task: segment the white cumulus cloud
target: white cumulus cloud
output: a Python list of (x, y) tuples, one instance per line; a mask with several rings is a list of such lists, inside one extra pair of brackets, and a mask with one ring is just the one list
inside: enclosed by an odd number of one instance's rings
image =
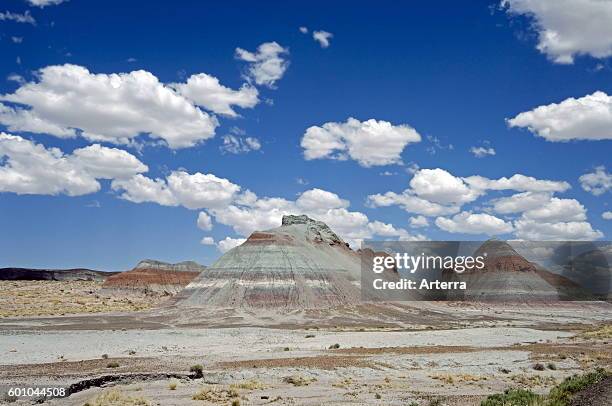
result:
[(172, 206), (181, 205), (190, 209), (208, 209), (225, 206), (231, 202), (239, 191), (240, 187), (223, 178), (210, 174), (197, 173), (191, 174), (184, 171), (174, 171), (165, 179), (151, 179), (142, 175), (137, 175), (131, 178), (122, 180), (114, 180), (111, 185), (112, 189), (120, 193), (121, 198), (137, 203), (152, 202), (162, 205)]
[(496, 155), (496, 152), (494, 148), (490, 147), (483, 147), (481, 146), (477, 147), (475, 146), (470, 148), (470, 152), (476, 157), (478, 158), (482, 158), (488, 156), (492, 156)]
[(612, 211), (607, 211), (602, 213), (602, 218), (606, 220), (612, 220)]
[(142, 70), (117, 74), (92, 74), (84, 67), (66, 64), (61, 66), (49, 66), (38, 71), (38, 81), (26, 83), (13, 93), (0, 96), (0, 101), (15, 103), (15, 107), (0, 104), (0, 122), (13, 131), (25, 131), (45, 133), (61, 137), (73, 137), (79, 134), (90, 140), (125, 144), (141, 134), (148, 134), (152, 137), (164, 140), (172, 148), (189, 147), (214, 136), (218, 122), (215, 117), (201, 110), (190, 101), (159, 81), (153, 74)]
[(392, 224), (384, 223), (379, 221), (369, 222), (368, 226), (372, 233), (383, 238), (388, 237), (397, 237), (401, 241), (421, 241), (426, 240), (426, 237), (421, 234), (414, 235), (402, 228), (395, 228)]
[(0, 192), (12, 192), (18, 194), (37, 194), (50, 195), (65, 194), (71, 196), (77, 196), (97, 192), (101, 187), (97, 179), (128, 178), (138, 173), (147, 171), (149, 169), (135, 157), (125, 151), (101, 146), (97, 144), (76, 150), (71, 154), (64, 154), (59, 148), (48, 148), (21, 137), (5, 133), (0, 133)]
[(426, 216), (419, 215), (418, 216), (414, 216), (409, 218), (409, 223), (412, 228), (418, 228), (427, 227), (429, 226), (429, 222)]
[(223, 142), (219, 149), (224, 153), (238, 154), (247, 153), (253, 151), (257, 151), (261, 149), (261, 144), (258, 138), (252, 137), (242, 137), (237, 135), (231, 134), (226, 135), (221, 138)]
[(344, 208), (349, 207), (349, 201), (340, 198), (337, 194), (316, 188), (303, 192), (296, 201), (297, 206), (302, 210), (310, 212), (329, 209)]
[(313, 31), (313, 39), (319, 43), (322, 48), (328, 48), (330, 44), (330, 40), (333, 36), (333, 34), (329, 32), (321, 30), (322, 31)]
[(383, 194), (379, 194), (369, 195), (367, 199), (368, 205), (372, 207), (382, 207), (399, 206), (407, 212), (428, 216), (437, 216), (457, 213), (461, 208), (458, 206), (446, 206), (432, 202), (414, 195), (410, 189), (408, 189), (400, 194), (390, 191)]
[(573, 140), (612, 140), (612, 97), (601, 91), (597, 91), (592, 94), (579, 98), (571, 97), (559, 103), (539, 106), (532, 110), (521, 113), (506, 122), (511, 127), (517, 127), (526, 128), (531, 132), (551, 142), (565, 142)]
[[(516, 174), (508, 178), (491, 179), (479, 175), (466, 177), (458, 177), (440, 168), (433, 169), (416, 169), (410, 183), (410, 187), (399, 194), (392, 191), (368, 196), (367, 204), (373, 207), (385, 207), (398, 205), (408, 212), (426, 216), (441, 216), (458, 213), (462, 205), (472, 202), (484, 195), (490, 190), (508, 190), (536, 192), (543, 193), (561, 192), (567, 190), (570, 186), (567, 182), (538, 179), (520, 174)], [(511, 206), (517, 204), (507, 199), (505, 200), (500, 199), (497, 207), (499, 207), (507, 213), (511, 213)], [(518, 196), (513, 200), (522, 200), (527, 196)]]
[(200, 244), (205, 245), (216, 245), (215, 240), (214, 238), (210, 237), (204, 237), (200, 240)]
[(212, 230), (213, 225), (212, 224), (212, 220), (210, 216), (205, 212), (201, 211), (198, 215), (197, 222), (197, 226), (201, 229), (205, 231), (209, 231)]
[(539, 207), (524, 212), (522, 216), (523, 219), (544, 223), (570, 222), (586, 220), (586, 211), (583, 205), (574, 199), (563, 199), (552, 197), (547, 203)]
[(284, 57), (289, 53), (288, 49), (284, 48), (276, 42), (267, 42), (259, 45), (256, 52), (251, 52), (240, 48), (236, 48), (236, 58), (249, 63), (249, 67), (246, 75), (246, 79), (254, 81), (258, 85), (262, 85), (273, 88), (276, 82), (281, 79), (290, 64)]
[(523, 192), (500, 198), (491, 200), (490, 203), (494, 211), (497, 213), (503, 214), (518, 213), (534, 209), (541, 207), (549, 202), (552, 195), (548, 192)]
[(612, 189), (612, 174), (608, 173), (603, 165), (596, 167), (594, 172), (588, 173), (580, 176), (579, 181), (583, 189), (588, 192), (596, 196), (601, 195)]
[(464, 178), (465, 182), (477, 190), (511, 190), (522, 191), (545, 192), (563, 192), (567, 190), (571, 187), (566, 181), (561, 181), (542, 180), (520, 174), (515, 174), (509, 178), (505, 177), (497, 179), (491, 179), (476, 175)]
[(185, 83), (177, 83), (170, 85), (182, 95), (191, 100), (196, 104), (206, 109), (215, 113), (235, 118), (238, 114), (234, 111), (233, 106), (244, 108), (251, 108), (259, 103), (258, 92), (256, 88), (247, 84), (243, 85), (239, 90), (234, 90), (220, 84), (219, 79), (213, 76), (203, 73), (191, 75)]
[(104, 147), (98, 144), (94, 144), (83, 148), (75, 149), (69, 159), (76, 165), (81, 167), (88, 173), (96, 178), (105, 179), (118, 179), (130, 177), (136, 174), (148, 171), (148, 167), (141, 162), (134, 156), (126, 151), (120, 149)]
[(341, 160), (352, 159), (356, 161), (362, 166), (367, 167), (402, 163), (400, 154), (408, 144), (421, 141), (421, 137), (415, 129), (407, 125), (394, 125), (387, 121), (371, 119), (362, 122), (354, 118), (349, 118), (345, 123), (330, 122), (326, 123), (321, 126), (313, 126), (307, 129), (301, 141), (301, 145), (304, 150), (304, 156), (306, 160), (321, 159), (336, 159)]
[(478, 234), (496, 235), (509, 233), (513, 231), (512, 224), (494, 216), (488, 214), (482, 213), (475, 214), (470, 212), (462, 212), (450, 218), (439, 217), (434, 221), (438, 227), (446, 231), (453, 233)]
[(231, 249), (236, 247), (242, 244), (247, 240), (243, 238), (235, 238), (227, 237), (224, 239), (219, 241), (217, 244), (218, 249), (223, 253), (227, 252)]
[(203, 237), (200, 242), (203, 245), (216, 245), (215, 241), (213, 237), (207, 236), (208, 237)]
[(115, 180), (111, 183), (111, 189), (120, 192), (120, 198), (136, 203), (152, 202), (166, 206), (178, 206), (179, 202), (167, 185), (165, 179), (152, 179), (140, 174), (127, 179)]
[(502, 0), (501, 4), (510, 15), (525, 15), (533, 20), (533, 29), (537, 32), (538, 38), (537, 49), (555, 63), (564, 64), (572, 64), (576, 56), (583, 55), (589, 55), (595, 58), (604, 58), (612, 56), (612, 2), (605, 0)]
[(603, 237), (603, 233), (597, 230), (593, 230), (592, 226), (586, 221), (567, 222), (547, 223), (521, 218), (514, 223), (515, 227), (515, 235), (519, 238), (527, 240), (551, 240), (555, 241), (572, 240), (594, 240)]
[(432, 202), (444, 205), (461, 204), (473, 201), (483, 194), (482, 190), (472, 188), (462, 179), (451, 174), (447, 171), (439, 168), (434, 169), (422, 169), (416, 172), (410, 182), (411, 190), (419, 197)]

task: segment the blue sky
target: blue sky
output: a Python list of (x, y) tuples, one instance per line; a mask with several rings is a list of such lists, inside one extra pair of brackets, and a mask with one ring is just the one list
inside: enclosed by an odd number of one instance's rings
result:
[[(77, 267), (123, 270), (145, 257), (173, 261), (192, 259), (207, 264), (254, 229), (274, 226), (283, 212), (304, 212), (327, 222), (356, 247), (361, 239), (474, 239), (490, 237), (537, 239), (608, 239), (612, 232), (610, 208), (612, 133), (612, 31), (612, 9), (583, 0), (564, 1), (544, 11), (530, 0), (449, 2), (443, 6), (423, 1), (406, 2), (287, 3), (139, 2), (70, 0), (42, 7), (16, 0), (0, 5), (0, 129), (0, 223), (0, 266)], [(223, 86), (189, 87), (188, 79), (202, 73)], [(595, 36), (577, 28), (580, 15), (593, 16)], [(160, 93), (159, 99), (133, 97), (136, 88)], [(315, 30), (331, 33), (328, 47), (313, 38)], [(577, 20), (558, 17), (571, 6)], [(142, 181), (151, 186), (158, 178), (157, 189), (146, 195)], [(559, 42), (546, 42), (546, 32), (556, 32)]]

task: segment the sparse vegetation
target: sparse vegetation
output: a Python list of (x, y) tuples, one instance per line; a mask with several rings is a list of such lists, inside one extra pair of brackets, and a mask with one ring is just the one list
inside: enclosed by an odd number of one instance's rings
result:
[(354, 383), (351, 377), (346, 377), (340, 381), (332, 384), (333, 387), (346, 388)]
[(120, 366), (118, 362), (114, 361), (110, 362), (105, 366), (108, 368), (118, 368)]
[(0, 285), (0, 318), (7, 317), (22, 317), (111, 312), (128, 312), (145, 310), (160, 303), (162, 299), (143, 296), (130, 298), (101, 294), (102, 282), (92, 281), (3, 281)]
[(336, 343), (337, 344), (334, 344), (330, 346), (329, 345), (329, 349), (338, 349), (340, 348), (340, 344)]
[(528, 387), (529, 388), (539, 386), (545, 386), (554, 385), (558, 382), (554, 378), (549, 376), (535, 375), (512, 375), (510, 378), (512, 381), (524, 387)]
[(561, 406), (570, 405), (571, 397), (578, 392), (598, 382), (607, 377), (612, 375), (611, 373), (602, 369), (597, 369), (596, 371), (580, 375), (575, 375), (567, 378), (561, 383), (550, 391), (549, 398), (549, 404), (552, 406)]
[(556, 369), (556, 364), (555, 364), (551, 362), (550, 361), (547, 365), (547, 368), (551, 370), (556, 370), (557, 368)]
[(315, 378), (307, 378), (297, 375), (294, 375), (283, 378), (283, 382), (294, 385), (295, 386), (306, 386), (313, 382), (317, 381), (316, 380)]
[(545, 366), (541, 363), (535, 363), (532, 367), (534, 370), (539, 371), (543, 371), (545, 370)]
[(481, 402), (481, 406), (570, 406), (573, 396), (577, 393), (591, 386), (612, 375), (611, 373), (602, 369), (597, 369), (596, 371), (580, 375), (575, 375), (567, 378), (558, 385), (552, 388), (547, 396), (542, 396), (525, 389), (510, 389), (501, 394), (490, 395), (487, 399)]
[(231, 383), (230, 388), (246, 390), (253, 390), (264, 389), (266, 386), (262, 383), (258, 381), (253, 379), (254, 380), (249, 380), (238, 383), (232, 384)]
[(434, 375), (430, 375), (430, 378), (443, 382), (446, 384), (453, 384), (463, 382), (469, 383), (482, 381), (487, 380), (487, 376), (481, 376), (469, 374), (459, 374), (455, 375), (449, 374), (438, 374)]
[(381, 399), (382, 397), (383, 396), (379, 393), (375, 393), (375, 398), (377, 399)]
[(168, 386), (169, 390), (173, 390), (172, 391), (176, 390), (177, 386), (177, 382), (173, 381), (171, 382), (170, 382)]
[(103, 359), (107, 359), (109, 358), (108, 354), (102, 354), (101, 358)]
[(215, 403), (219, 403), (227, 401), (231, 399), (238, 400), (239, 394), (237, 390), (233, 388), (227, 389), (211, 386), (203, 387), (202, 389), (192, 396), (192, 400), (201, 400)]
[(304, 337), (307, 338), (313, 338), (316, 336), (313, 334), (308, 334)]
[(141, 397), (135, 397), (129, 396), (118, 390), (114, 389), (113, 390), (109, 390), (102, 393), (95, 398), (86, 404), (93, 406), (147, 406), (152, 405), (148, 399)]
[(487, 399), (481, 402), (481, 406), (532, 406), (541, 405), (542, 400), (540, 396), (528, 390), (522, 389), (511, 389), (506, 391), (502, 394), (496, 394), (488, 396)]
[(233, 401), (232, 399), (231, 406), (240, 406), (240, 400), (238, 399), (234, 399)]
[(598, 328), (583, 332), (580, 336), (584, 338), (591, 339), (603, 339), (612, 338), (612, 324), (607, 324), (598, 327)]
[(284, 349), (282, 350), (286, 351), (290, 351), (290, 348), (288, 347), (284, 347)]
[(190, 371), (194, 376), (196, 378), (202, 378), (203, 376), (203, 366), (199, 364), (195, 364), (197, 365), (193, 365), (190, 367)]

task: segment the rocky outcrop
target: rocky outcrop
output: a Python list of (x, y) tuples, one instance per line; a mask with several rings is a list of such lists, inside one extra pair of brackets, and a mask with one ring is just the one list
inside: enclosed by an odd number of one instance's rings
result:
[(151, 269), (168, 271), (183, 272), (200, 272), (207, 268), (206, 267), (194, 261), (185, 261), (173, 264), (151, 259), (146, 259), (139, 262), (134, 269)]
[(551, 272), (540, 265), (529, 261), (522, 256), (507, 242), (493, 239), (485, 242), (474, 252), (473, 257), (484, 256), (485, 267), (480, 270), (471, 270), (459, 275), (452, 272), (446, 274), (450, 280), (457, 280), (466, 282), (468, 289), (464, 292), (451, 292), (451, 299), (477, 301), (527, 302), (546, 301), (552, 301), (575, 298), (585, 299), (589, 296), (581, 291), (578, 286), (563, 276)]
[(0, 268), (0, 280), (23, 280), (74, 281), (97, 281), (101, 282), (111, 276), (116, 274), (116, 272), (105, 272), (82, 268), (68, 269), (42, 269), (20, 268)]
[(287, 215), (282, 217), (282, 226), (302, 225), (306, 225), (306, 237), (310, 242), (328, 244), (332, 246), (339, 246), (349, 248), (349, 244), (345, 242), (336, 234), (323, 222), (314, 220), (305, 215)]
[(275, 310), (325, 308), (360, 303), (360, 257), (324, 223), (305, 216), (284, 216), (279, 228), (255, 232), (241, 245), (227, 252), (176, 296), (176, 305), (184, 307), (229, 308), (266, 308)]
[(201, 273), (201, 272), (207, 268), (193, 261), (187, 261), (174, 264), (154, 260), (146, 259), (138, 263), (132, 270), (120, 273), (106, 279), (103, 286), (104, 288), (109, 289), (140, 293), (150, 295), (173, 295), (179, 292)]

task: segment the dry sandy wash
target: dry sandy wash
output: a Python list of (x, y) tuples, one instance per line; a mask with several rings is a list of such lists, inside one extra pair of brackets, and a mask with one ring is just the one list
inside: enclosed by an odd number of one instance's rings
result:
[[(67, 397), (45, 401), (52, 405), (128, 405), (132, 404), (187, 405), (274, 404), (336, 404), (427, 405), (439, 403), (449, 405), (476, 405), (489, 394), (520, 386), (542, 394), (567, 376), (599, 367), (612, 368), (612, 307), (608, 304), (525, 305), (512, 307), (421, 302), (401, 308), (404, 318), (395, 325), (388, 321), (330, 326), (325, 316), (317, 321), (311, 313), (292, 314), (294, 320), (288, 327), (220, 327), (205, 323), (188, 324), (166, 307), (142, 312), (33, 318), (4, 319), (0, 324), (0, 384), (2, 388), (42, 386), (64, 387), (72, 394)], [(240, 315), (243, 321), (270, 320), (269, 316), (246, 311)], [(198, 376), (189, 369), (196, 364), (202, 365), (202, 377)], [(7, 398), (15, 404), (30, 404), (32, 400)], [(335, 318), (350, 320), (350, 309), (344, 309), (345, 316)]]

